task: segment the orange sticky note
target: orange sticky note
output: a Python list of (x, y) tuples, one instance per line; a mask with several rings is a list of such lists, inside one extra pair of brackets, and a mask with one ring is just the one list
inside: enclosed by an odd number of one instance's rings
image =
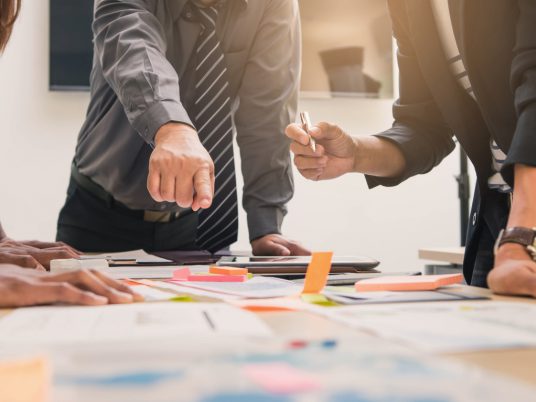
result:
[(248, 278), (244, 275), (222, 275), (204, 274), (206, 275), (200, 274), (188, 275), (187, 281), (194, 282), (245, 282)]
[(308, 266), (305, 277), (304, 286), (302, 293), (307, 294), (316, 294), (321, 292), (326, 285), (328, 276), (331, 268), (331, 263), (333, 255), (333, 252), (314, 252), (312, 254), (311, 261)]
[(412, 276), (388, 276), (368, 279), (359, 281), (355, 283), (355, 287), (356, 291), (414, 291), (435, 290), (440, 287), (463, 282), (463, 274), (449, 274), (447, 275), (434, 275)]
[(51, 377), (49, 365), (47, 359), (38, 356), (37, 358), (0, 362), (0, 402), (44, 402), (49, 400)]
[(248, 273), (248, 269), (246, 268), (229, 267), (219, 266), (210, 266), (209, 271), (209, 272), (213, 274), (230, 275), (247, 275)]

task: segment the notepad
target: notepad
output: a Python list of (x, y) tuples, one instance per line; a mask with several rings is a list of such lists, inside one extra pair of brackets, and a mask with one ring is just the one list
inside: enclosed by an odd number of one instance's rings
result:
[(369, 291), (419, 291), (434, 290), (440, 287), (463, 282), (463, 278), (462, 274), (450, 274), (448, 275), (435, 275), (413, 276), (388, 276), (363, 280), (355, 283), (355, 287), (356, 291), (364, 292)]

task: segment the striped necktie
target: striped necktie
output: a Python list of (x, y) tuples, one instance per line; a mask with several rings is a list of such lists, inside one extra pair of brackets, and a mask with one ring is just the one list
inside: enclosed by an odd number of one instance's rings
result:
[(202, 27), (202, 32), (196, 44), (195, 93), (194, 119), (200, 140), (209, 153), (215, 165), (215, 192), (212, 205), (209, 209), (200, 211), (196, 240), (196, 244), (202, 249), (214, 252), (232, 244), (237, 240), (238, 227), (238, 212), (233, 147), (233, 126), (231, 112), (231, 100), (229, 94), (229, 85), (226, 73), (227, 69), (221, 45), (215, 30), (218, 13), (217, 7), (201, 8), (193, 5), (192, 9)]

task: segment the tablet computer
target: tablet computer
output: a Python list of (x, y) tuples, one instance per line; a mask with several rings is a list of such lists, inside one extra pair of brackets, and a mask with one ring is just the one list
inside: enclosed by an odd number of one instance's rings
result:
[[(305, 273), (311, 258), (310, 256), (261, 257), (244, 256), (223, 256), (217, 263), (218, 266), (243, 267), (248, 268), (249, 272), (258, 274), (281, 273)], [(363, 272), (372, 270), (379, 265), (379, 261), (363, 256), (334, 256), (332, 262), (331, 273)]]

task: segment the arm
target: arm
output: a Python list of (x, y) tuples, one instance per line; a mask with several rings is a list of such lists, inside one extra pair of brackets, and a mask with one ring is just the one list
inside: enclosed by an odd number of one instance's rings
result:
[(398, 50), (397, 54), (400, 73), (400, 96), (393, 106), (394, 123), (392, 128), (374, 136), (352, 137), (336, 126), (323, 122), (309, 132), (320, 144), (315, 155), (308, 147), (304, 147), (308, 142), (308, 138), (301, 128), (295, 125), (288, 128), (287, 135), (295, 141), (290, 148), (296, 154), (295, 163), (304, 176), (310, 179), (330, 179), (352, 171), (366, 174), (369, 186), (373, 187), (377, 185), (394, 186), (414, 175), (428, 172), (454, 149), (452, 135), (443, 118), (422, 74), (416, 53), (409, 34), (404, 1), (391, 0), (389, 6)]
[(284, 129), (295, 118), (299, 85), (301, 47), (300, 40), (299, 9), (296, 0), (273, 0), (268, 2), (251, 48), (239, 91), (240, 105), (235, 116), (238, 143), (240, 148), (244, 181), (244, 191), (243, 204), (248, 216), (249, 237), (252, 241), (268, 234), (280, 234), (283, 218), (286, 213), (286, 204), (292, 197), (294, 188), (288, 148), (290, 143), (284, 135)]
[[(514, 177), (514, 187), (513, 200), (508, 222), (508, 227), (520, 226), (525, 227), (536, 227), (536, 67), (536, 27), (533, 20), (536, 15), (536, 4), (529, 0), (518, 0), (520, 12), (517, 29), (517, 42), (512, 67), (511, 81), (515, 96), (515, 105), (518, 117), (516, 129), (503, 171), (505, 178)], [(519, 245), (507, 243), (500, 247), (495, 258), (495, 265), (488, 278), (488, 284), (494, 292), (504, 294), (531, 295), (536, 298), (536, 263), (532, 261), (524, 248)]]
[(162, 26), (154, 14), (159, 0), (100, 0), (96, 3), (93, 27), (95, 47), (95, 53), (106, 81), (114, 91), (123, 106), (127, 117), (132, 126), (154, 150), (150, 158), (147, 188), (152, 197), (158, 202), (166, 201), (175, 202), (182, 207), (194, 209), (207, 208), (211, 205), (213, 192), (213, 163), (207, 151), (203, 148), (187, 112), (181, 103), (178, 74), (166, 58), (167, 45)]

